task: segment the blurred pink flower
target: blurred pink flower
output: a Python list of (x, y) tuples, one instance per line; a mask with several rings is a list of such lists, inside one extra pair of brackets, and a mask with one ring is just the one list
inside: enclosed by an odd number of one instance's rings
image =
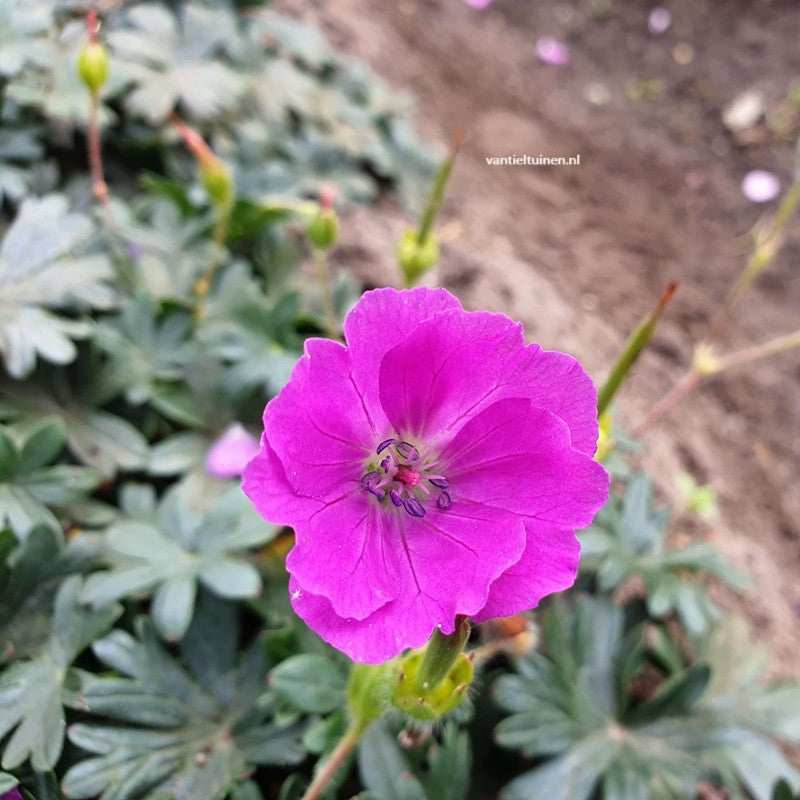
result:
[(15, 788), (10, 791), (0, 796), (0, 800), (23, 800), (20, 790), (17, 788)]
[(569, 63), (570, 57), (569, 50), (565, 44), (551, 37), (542, 37), (536, 43), (536, 54), (540, 61), (547, 64), (555, 66), (561, 66)]
[(500, 314), (466, 312), (449, 292), (421, 288), (409, 291), (382, 289), (366, 293), (345, 320), (346, 344), (311, 338), (287, 385), (265, 408), (261, 453), (245, 468), (242, 487), (267, 521), (294, 527), (297, 542), (287, 559), (292, 607), (321, 637), (357, 661), (380, 664), (408, 647), (421, 647), (437, 627), (451, 634), (458, 614), (481, 621), (534, 608), (542, 597), (573, 585), (581, 549), (573, 531), (589, 524), (608, 496), (608, 476), (593, 458), (598, 434), (595, 387), (578, 362), (568, 355), (525, 344), (521, 325)]
[(741, 189), (745, 197), (752, 202), (757, 203), (761, 203), (770, 201), (776, 198), (780, 192), (780, 182), (776, 175), (770, 172), (763, 170), (755, 170), (748, 173), (742, 181)]
[(205, 463), (206, 471), (215, 478), (225, 479), (239, 477), (242, 473), (246, 465), (259, 451), (259, 443), (257, 439), (243, 428), (238, 422), (228, 428), (225, 432), (212, 446), (207, 453)]
[(651, 34), (655, 36), (663, 35), (670, 27), (672, 23), (672, 17), (670, 13), (666, 8), (660, 7), (656, 7), (650, 13), (648, 17), (648, 28)]
[(465, 3), (473, 8), (478, 9), (485, 9), (491, 4), (492, 0), (464, 0)]

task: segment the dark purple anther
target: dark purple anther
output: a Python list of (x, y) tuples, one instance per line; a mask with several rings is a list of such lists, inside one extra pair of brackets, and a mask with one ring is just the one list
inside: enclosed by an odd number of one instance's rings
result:
[(367, 486), (367, 490), (372, 494), (379, 499), (383, 499), (386, 494), (385, 490), (377, 486), (373, 485)]
[(391, 457), (387, 456), (380, 463), (380, 465), (384, 472), (387, 472), (390, 462), (390, 458)]
[(407, 460), (415, 460), (419, 458), (417, 450), (415, 446), (405, 441), (397, 442), (396, 449), (401, 457)]
[(449, 487), (449, 483), (446, 479), (442, 478), (430, 478), (429, 481), (434, 487), (441, 489), (446, 489)]
[(420, 518), (424, 517), (426, 513), (425, 509), (419, 501), (414, 498), (406, 498), (403, 502), (406, 511), (412, 516)]
[(394, 437), (389, 439), (385, 440), (380, 443), (377, 448), (377, 454), (381, 453), (397, 441)]
[(446, 510), (451, 506), (452, 502), (451, 498), (448, 492), (443, 491), (438, 494), (437, 500), (437, 507), (442, 510)]
[(391, 501), (395, 506), (399, 507), (403, 505), (403, 502), (400, 496), (400, 493), (396, 490), (391, 490), (389, 494)]
[(377, 471), (373, 471), (364, 475), (361, 480), (361, 484), (364, 489), (370, 491), (379, 484), (382, 479), (381, 473)]

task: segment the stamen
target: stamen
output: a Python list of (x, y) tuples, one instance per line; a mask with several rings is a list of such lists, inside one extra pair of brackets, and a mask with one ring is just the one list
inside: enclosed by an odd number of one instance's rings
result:
[(438, 495), (437, 502), (437, 507), (442, 510), (448, 509), (452, 505), (452, 500), (448, 492), (443, 491)]
[(425, 509), (419, 501), (411, 497), (404, 500), (403, 503), (406, 511), (412, 516), (419, 518), (425, 517), (426, 513)]
[(362, 487), (368, 491), (376, 487), (382, 481), (382, 476), (380, 472), (376, 471), (366, 473), (362, 478), (361, 483)]
[(381, 468), (385, 471), (383, 472), (388, 472), (388, 468), (390, 463), (390, 457), (386, 456), (380, 463)]
[(366, 487), (369, 492), (379, 499), (383, 499), (387, 493), (383, 489), (378, 486), (370, 485)]
[(409, 460), (418, 460), (419, 456), (417, 449), (414, 445), (404, 441), (401, 441), (396, 444), (395, 448), (402, 458)]
[(400, 494), (397, 490), (393, 489), (389, 492), (390, 501), (397, 507), (403, 506), (403, 502), (401, 498)]
[(380, 443), (377, 448), (377, 454), (381, 453), (389, 447), (397, 442), (397, 439), (393, 438), (385, 440)]
[(442, 489), (446, 489), (449, 487), (449, 483), (446, 479), (438, 477), (429, 477), (428, 479), (431, 484), (437, 488)]

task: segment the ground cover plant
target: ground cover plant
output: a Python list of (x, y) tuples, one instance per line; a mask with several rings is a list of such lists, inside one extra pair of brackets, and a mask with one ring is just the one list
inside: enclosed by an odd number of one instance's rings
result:
[[(336, 796), (375, 800), (460, 800), (464, 798), (789, 798), (800, 789), (794, 746), (800, 744), (800, 685), (762, 680), (768, 659), (743, 621), (724, 614), (707, 593), (710, 580), (741, 590), (748, 582), (707, 543), (669, 544), (670, 514), (635, 464), (636, 443), (611, 415), (612, 402), (668, 311), (673, 285), (632, 334), (618, 360), (593, 382), (574, 357), (525, 344), (521, 328), (503, 315), (467, 310), (445, 289), (414, 287), (440, 258), (436, 222), (461, 139), (443, 159), (416, 137), (407, 104), (361, 65), (334, 51), (319, 32), (258, 3), (101, 3), (9, 0), (0, 4), (0, 70), (4, 78), (0, 174), (4, 233), (0, 254), (0, 791), (3, 800), (73, 798), (112, 800), (306, 800)], [(409, 208), (409, 229), (397, 244), (397, 282), (407, 288), (363, 290), (351, 276), (329, 274), (328, 259), (352, 203), (370, 203), (389, 191)], [(718, 335), (751, 283), (773, 263), (800, 192), (795, 186), (760, 230), (752, 257), (674, 394), (652, 412), (655, 418), (705, 378), (795, 345), (796, 332), (732, 354), (718, 353)], [(714, 505), (707, 489), (688, 484), (687, 501), (699, 514)]]

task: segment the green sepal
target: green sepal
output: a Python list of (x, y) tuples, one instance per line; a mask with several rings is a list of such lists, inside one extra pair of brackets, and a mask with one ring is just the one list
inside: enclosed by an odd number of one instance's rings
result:
[(393, 705), (415, 719), (427, 722), (436, 721), (460, 705), (466, 696), (474, 676), (474, 668), (471, 660), (465, 653), (459, 653), (445, 677), (438, 684), (426, 689), (419, 676), (425, 653), (423, 649), (411, 653), (400, 662), (401, 667), (392, 697)]

